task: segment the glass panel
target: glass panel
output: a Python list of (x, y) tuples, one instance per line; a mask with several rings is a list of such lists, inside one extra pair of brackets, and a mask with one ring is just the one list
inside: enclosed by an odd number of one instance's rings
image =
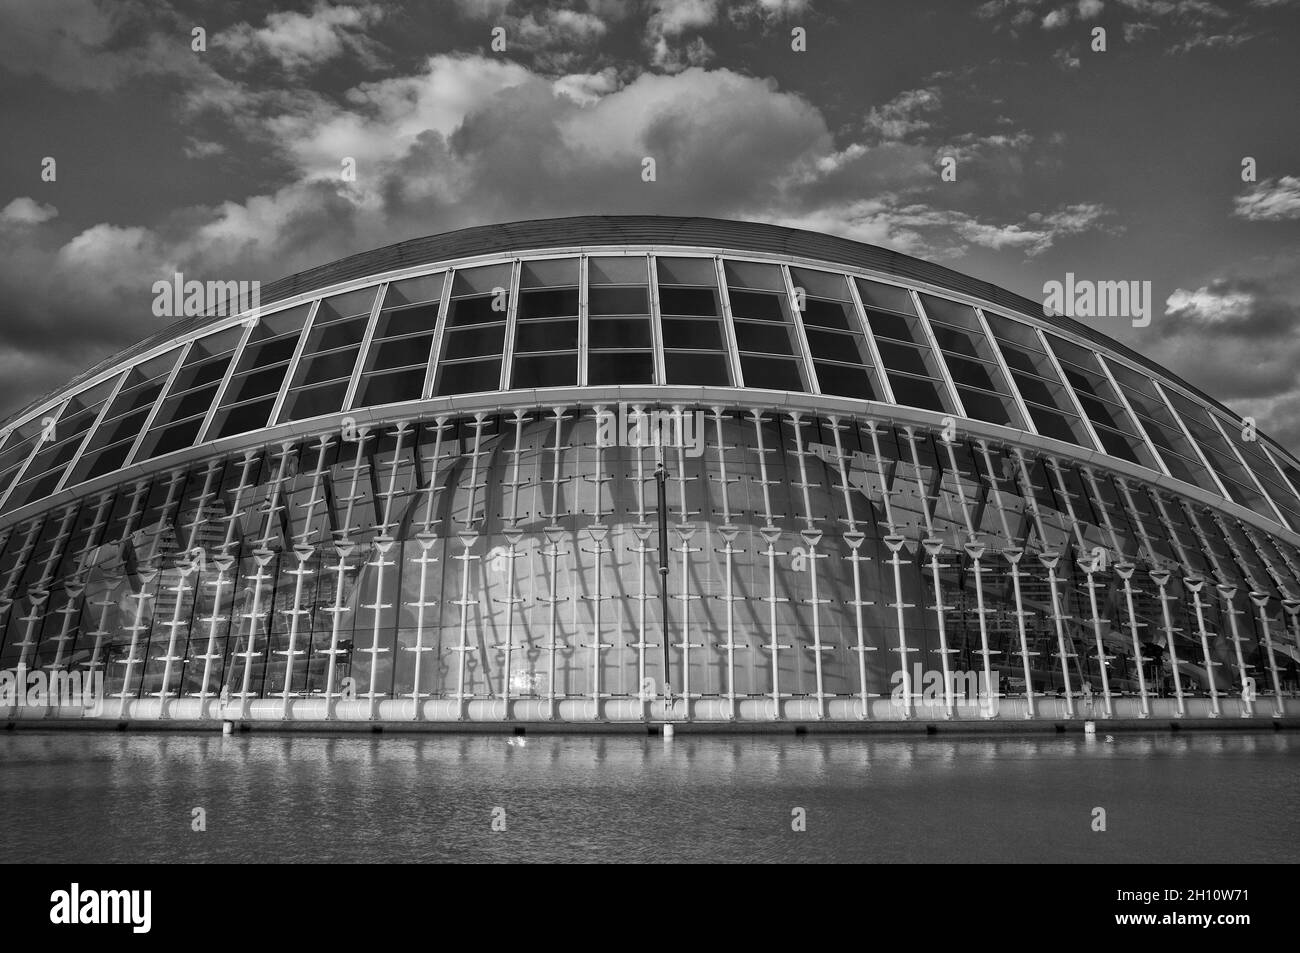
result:
[(125, 382), (105, 413), (104, 420), (90, 436), (80, 458), (66, 484), (70, 486), (111, 471), (122, 465), (161, 394), (181, 352), (179, 348), (130, 369)]
[(352, 406), (361, 407), (421, 399), (446, 278), (445, 273), (394, 283), (388, 287), (361, 373), (360, 385)]
[(197, 440), (202, 423), (213, 401), (244, 330), (241, 325), (195, 341), (169, 392), (160, 405), (149, 433), (145, 436), (135, 460), (139, 462), (190, 446)]
[(580, 261), (576, 256), (571, 258), (543, 259), (522, 262), (520, 283), (521, 289), (541, 288), (574, 287), (578, 286)]
[(864, 306), (909, 315), (916, 315), (916, 309), (909, 291), (905, 288), (857, 278), (855, 282)]
[[(456, 271), (452, 286), (447, 321), (433, 394), (439, 396), (498, 390), (509, 300), (508, 296), (511, 267), (507, 265), (492, 265)], [(451, 363), (463, 359), (473, 359), (471, 364)]]
[(646, 258), (642, 256), (610, 256), (608, 257), (589, 257), (588, 262), (588, 276), (590, 285), (648, 285), (648, 275)]
[(871, 400), (880, 399), (881, 391), (873, 361), (852, 300), (846, 276), (798, 268), (791, 268), (792, 281), (804, 292), (802, 317), (809, 349), (818, 379), (819, 388), (823, 393)]
[(1015, 383), (1039, 434), (1092, 449), (1093, 443), (1077, 413), (1064, 383), (1059, 377), (1048, 355), (1044, 350), (1033, 328), (986, 311), (985, 316)]
[(732, 383), (729, 370), (714, 263), (711, 259), (698, 259), (658, 257), (656, 262), (659, 281), (658, 296), (661, 310), (666, 384), (727, 386)]
[(799, 358), (800, 352), (781, 269), (774, 265), (727, 261), (725, 267), (728, 283), (728, 292), (738, 348), (741, 353), (741, 366), (747, 385), (778, 390), (807, 391), (801, 360), (772, 360), (758, 355)]
[(1222, 480), (1231, 499), (1246, 506), (1271, 519), (1275, 518), (1272, 509), (1258, 491), (1249, 474), (1236, 457), (1202, 406), (1172, 388), (1166, 387), (1165, 392), (1193, 438)]
[(239, 357), (234, 373), (221, 399), (221, 405), (214, 417), (207, 439), (215, 439), (266, 427), (310, 308), (309, 304), (302, 305), (266, 316), (258, 322)]
[(1049, 344), (1107, 453), (1153, 469), (1158, 469), (1158, 464), (1142, 438), (1137, 426), (1102, 369), (1095, 353), (1055, 335), (1047, 333)]
[(653, 354), (650, 352), (602, 353), (599, 360), (591, 361), (588, 374), (588, 384), (595, 385), (629, 383), (638, 383), (649, 384), (654, 382), (654, 367)]
[(589, 354), (587, 380), (590, 384), (654, 383), (654, 368), (647, 261), (640, 256), (624, 258), (596, 257), (587, 260), (589, 274), (587, 344)]
[(696, 286), (716, 288), (716, 272), (713, 260), (708, 258), (678, 258), (659, 256), (656, 259), (657, 274), (660, 285)]
[(928, 295), (921, 295), (923, 307), (929, 319), (931, 330), (938, 344), (967, 416), (995, 424), (1025, 429), (1025, 423), (993, 348), (974, 309), (967, 305)]
[(577, 353), (534, 356), (522, 356), (516, 358), (512, 376), (512, 388), (520, 389), (565, 386), (574, 386), (577, 380)]
[(72, 398), (54, 425), (49, 427), (44, 426), (42, 417), (35, 422), (39, 427), (39, 448), (24, 472), (21, 480), (7, 499), (5, 509), (11, 510), (48, 495), (56, 487), (85, 438), (86, 433), (93, 425), (116, 382), (116, 378), (104, 382)]
[(1141, 374), (1114, 360), (1107, 360), (1107, 365), (1120, 387), (1126, 399), (1140, 420), (1144, 431), (1157, 447), (1164, 463), (1174, 477), (1216, 494), (1221, 492), (1210, 474), (1197, 457), (1195, 452), (1147, 375)]
[(725, 355), (697, 352), (665, 351), (665, 365), (666, 379), (670, 384), (709, 386), (730, 386), (731, 382), (729, 365)]

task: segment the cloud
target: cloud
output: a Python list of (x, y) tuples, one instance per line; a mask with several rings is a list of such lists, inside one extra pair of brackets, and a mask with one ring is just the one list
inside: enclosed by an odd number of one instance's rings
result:
[(1080, 19), (1087, 20), (1097, 18), (1103, 11), (1105, 6), (1103, 0), (1079, 0), (1077, 7), (1078, 14)]
[(189, 38), (193, 23), (183, 22), (176, 12), (164, 5), (148, 0), (8, 0), (0, 5), (0, 64), (10, 73), (40, 77), (59, 89), (108, 93), (142, 77), (175, 76), (189, 83), (202, 83), (214, 74), (204, 57), (191, 51)]
[(1212, 287), (1203, 286), (1193, 291), (1178, 288), (1166, 300), (1165, 314), (1176, 318), (1195, 321), (1205, 325), (1221, 325), (1233, 322), (1239, 323), (1256, 313), (1259, 297), (1256, 291), (1243, 288), (1235, 288), (1225, 282)]
[(1166, 366), (1180, 368), (1182, 376), (1242, 414), (1256, 417), (1261, 430), (1292, 448), (1300, 445), (1300, 340), (1293, 331), (1300, 322), (1300, 306), (1289, 278), (1219, 278), (1193, 289), (1177, 288), (1167, 296), (1164, 316), (1155, 320), (1149, 330), (1152, 337), (1143, 342), (1143, 350), (1154, 360)]
[(1043, 17), (1041, 24), (1042, 28), (1046, 30), (1062, 29), (1070, 23), (1070, 9), (1067, 7), (1063, 7), (1050, 12)]
[(1052, 60), (1058, 67), (1067, 72), (1072, 72), (1081, 68), (1081, 59), (1070, 50), (1063, 48), (1055, 50), (1052, 56)]
[(212, 48), (229, 54), (245, 64), (271, 61), (287, 72), (299, 73), (322, 67), (346, 53), (355, 54), (369, 65), (378, 65), (378, 45), (364, 33), (383, 16), (382, 8), (374, 4), (333, 6), (318, 0), (309, 12), (273, 12), (267, 15), (264, 25), (259, 27), (243, 22), (221, 31), (212, 44)]
[(32, 225), (41, 224), (57, 217), (59, 211), (54, 206), (40, 203), (28, 197), (18, 197), (9, 202), (0, 212), (0, 225)]
[(864, 128), (879, 141), (900, 141), (930, 128), (932, 115), (941, 108), (942, 98), (938, 87), (931, 86), (904, 91), (886, 103), (871, 108), (864, 121)]
[(653, 0), (645, 29), (644, 44), (649, 53), (653, 65), (668, 72), (678, 72), (693, 66), (702, 66), (713, 58), (713, 50), (701, 36), (682, 43), (684, 34), (697, 32), (715, 24), (719, 18), (720, 6), (718, 0)]
[(1300, 219), (1300, 176), (1284, 176), (1276, 179), (1271, 178), (1261, 181), (1234, 198), (1234, 216), (1253, 221), (1276, 221)]
[(959, 258), (966, 254), (969, 246), (1020, 252), (1029, 257), (1040, 255), (1064, 237), (1105, 228), (1103, 220), (1111, 214), (1106, 208), (1093, 205), (1068, 206), (1048, 213), (1032, 213), (1022, 222), (1000, 223), (986, 221), (965, 212), (935, 207), (925, 203), (901, 204), (895, 195), (886, 194), (874, 199), (857, 201), (842, 207), (817, 209), (804, 214), (779, 218), (780, 223), (827, 232), (890, 247), (924, 257)]

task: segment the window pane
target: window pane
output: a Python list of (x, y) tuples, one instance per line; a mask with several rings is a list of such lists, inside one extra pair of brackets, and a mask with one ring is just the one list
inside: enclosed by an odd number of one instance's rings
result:
[(635, 349), (651, 347), (651, 331), (648, 320), (642, 319), (593, 319), (589, 321), (588, 338), (588, 346), (592, 349)]
[(577, 354), (572, 354), (542, 356), (517, 358), (514, 365), (511, 381), (512, 388), (534, 388), (577, 385)]
[(521, 293), (518, 312), (519, 319), (524, 320), (535, 318), (570, 316), (576, 317), (579, 312), (579, 293), (577, 288), (569, 289), (551, 289), (526, 291)]
[(754, 387), (763, 389), (801, 392), (805, 390), (799, 365), (796, 361), (776, 358), (752, 356), (741, 354), (741, 367), (747, 387)]
[(722, 350), (724, 345), (721, 325), (716, 321), (696, 321), (665, 318), (662, 323), (665, 348), (680, 349), (693, 349)]
[(661, 313), (665, 315), (704, 316), (716, 316), (720, 314), (716, 291), (694, 288), (661, 287), (659, 293)]
[(534, 322), (520, 322), (517, 327), (515, 348), (517, 352), (551, 351), (576, 349), (578, 344), (578, 321), (572, 320)]
[(521, 264), (521, 289), (567, 286), (576, 286), (579, 282), (579, 260), (576, 256), (571, 258), (545, 259), (526, 261)]
[(600, 359), (591, 361), (588, 371), (588, 383), (592, 385), (637, 384), (653, 383), (654, 377), (653, 354), (649, 352), (635, 352), (633, 353), (608, 353), (600, 355)]
[(858, 278), (855, 282), (864, 306), (878, 308), (914, 316), (916, 312), (910, 293), (903, 288)]
[(647, 259), (640, 256), (592, 257), (588, 259), (588, 279), (590, 285), (621, 284), (637, 284), (644, 285), (648, 283)]
[(731, 382), (727, 359), (722, 354), (715, 354), (667, 351), (665, 355), (666, 383), (680, 385), (729, 386)]
[(646, 287), (592, 287), (589, 292), (589, 314), (596, 315), (644, 314), (649, 312), (647, 291)]
[(500, 358), (492, 360), (443, 365), (439, 370), (439, 383), (435, 393), (440, 396), (495, 391), (499, 389), (500, 381)]
[(865, 368), (821, 362), (816, 362), (814, 366), (821, 391), (826, 394), (870, 400), (879, 400)]
[(716, 272), (713, 260), (705, 258), (677, 258), (658, 256), (656, 261), (659, 284), (694, 285), (716, 287)]

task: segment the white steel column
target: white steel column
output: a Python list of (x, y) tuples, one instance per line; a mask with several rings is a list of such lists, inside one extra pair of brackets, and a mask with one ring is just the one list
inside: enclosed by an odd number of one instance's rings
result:
[(340, 635), (342, 630), (342, 618), (344, 614), (352, 611), (351, 606), (346, 605), (344, 597), (345, 578), (348, 568), (347, 560), (355, 548), (355, 543), (345, 537), (334, 542), (334, 549), (339, 561), (328, 569), (335, 574), (335, 598), (333, 606), (325, 610), (331, 614), (331, 636), (330, 647), (325, 653), (328, 658), (326, 686), (324, 694), (326, 701), (326, 720), (332, 720), (335, 716), (336, 700), (340, 697), (351, 696), (351, 692), (336, 692), (337, 657), (346, 651), (339, 648)]
[(1231, 634), (1230, 639), (1233, 643), (1242, 689), (1242, 717), (1254, 717), (1254, 700), (1253, 693), (1249, 688), (1250, 683), (1241, 648), (1241, 640), (1236, 617), (1242, 613), (1234, 607), (1233, 599), (1237, 590), (1236, 586), (1224, 583), (1216, 586), (1223, 601), (1222, 612), (1228, 617)]
[(1212, 658), (1209, 647), (1208, 636), (1204, 621), (1203, 607), (1200, 597), (1200, 592), (1205, 581), (1199, 577), (1189, 576), (1184, 578), (1184, 587), (1192, 593), (1194, 606), (1211, 700), (1211, 717), (1218, 717), (1221, 712), (1214, 668), (1220, 664)]
[(472, 694), (466, 692), (467, 656), (478, 648), (469, 644), (469, 606), (479, 606), (478, 598), (470, 599), (470, 562), (478, 558), (469, 553), (480, 537), (476, 530), (469, 529), (456, 534), (463, 551), (452, 558), (461, 562), (461, 580), (460, 597), (453, 603), (459, 607), (459, 644), (449, 649), (457, 654), (457, 691), (453, 697), (457, 700), (457, 721), (464, 721), (467, 715), (467, 703)]
[(1175, 642), (1177, 633), (1182, 630), (1173, 626), (1169, 608), (1170, 601), (1177, 601), (1177, 597), (1169, 594), (1166, 589), (1172, 575), (1166, 569), (1152, 569), (1149, 574), (1158, 587), (1162, 613), (1162, 620), (1167, 639), (1175, 685), (1177, 704), (1177, 717), (1184, 717), (1186, 712), (1184, 692), (1182, 686), (1181, 675)]
[(1281, 717), (1285, 715), (1285, 710), (1281, 686), (1274, 651), (1267, 608), (1270, 597), (1268, 593), (1259, 591), (1251, 591), (1250, 596), (1252, 602), (1256, 605), (1265, 646), (1274, 690), (1274, 708), (1276, 716)]
[(595, 556), (594, 579), (594, 595), (583, 597), (592, 602), (593, 626), (593, 639), (586, 647), (591, 650), (590, 662), (591, 666), (589, 696), (592, 702), (592, 721), (601, 721), (602, 699), (610, 697), (609, 693), (601, 691), (600, 671), (602, 650), (613, 647), (613, 643), (601, 642), (601, 603), (610, 597), (602, 595), (603, 555), (610, 550), (605, 545), (609, 530), (608, 526), (598, 522), (587, 527), (587, 533), (595, 545), (594, 549), (584, 550)]
[(851, 563), (854, 590), (851, 604), (854, 609), (856, 644), (850, 648), (857, 654), (857, 664), (859, 679), (859, 703), (858, 718), (865, 721), (870, 715), (869, 699), (873, 695), (867, 691), (867, 677), (866, 653), (877, 650), (875, 646), (866, 646), (862, 608), (875, 604), (862, 599), (861, 562), (871, 561), (869, 557), (862, 557), (860, 550), (866, 536), (857, 527), (849, 483), (841, 433), (844, 429), (836, 415), (830, 415), (828, 427), (832, 432), (835, 445), (837, 470), (845, 509), (847, 530), (842, 533), (842, 538), (849, 549), (849, 556), (842, 557)]
[(1145, 718), (1150, 716), (1150, 704), (1143, 667), (1145, 660), (1141, 653), (1141, 648), (1138, 627), (1145, 624), (1137, 620), (1133, 599), (1132, 578), (1136, 567), (1131, 563), (1124, 561), (1114, 565), (1114, 570), (1123, 582), (1133, 650), (1133, 660), (1138, 679), (1141, 699), (1141, 717)]

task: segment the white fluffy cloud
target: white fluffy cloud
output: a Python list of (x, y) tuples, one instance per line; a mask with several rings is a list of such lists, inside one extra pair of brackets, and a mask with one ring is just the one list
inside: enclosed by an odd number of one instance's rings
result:
[(1300, 176), (1283, 176), (1277, 179), (1269, 178), (1256, 184), (1234, 198), (1234, 215), (1253, 221), (1276, 221), (1300, 218)]
[(1250, 316), (1258, 306), (1258, 296), (1254, 291), (1229, 287), (1216, 287), (1202, 286), (1194, 290), (1176, 289), (1166, 300), (1166, 314), (1176, 318), (1190, 318), (1209, 323), (1222, 323), (1241, 320)]
[(365, 61), (374, 62), (375, 46), (366, 36), (364, 31), (382, 17), (382, 8), (373, 4), (333, 6), (319, 0), (309, 12), (271, 12), (260, 28), (244, 22), (222, 32), (214, 45), (245, 61), (270, 59), (287, 71), (298, 72), (321, 67), (347, 52), (359, 54)]
[(58, 210), (54, 206), (37, 202), (31, 198), (26, 196), (13, 199), (0, 212), (0, 224), (9, 225), (30, 225), (41, 224), (58, 216)]

